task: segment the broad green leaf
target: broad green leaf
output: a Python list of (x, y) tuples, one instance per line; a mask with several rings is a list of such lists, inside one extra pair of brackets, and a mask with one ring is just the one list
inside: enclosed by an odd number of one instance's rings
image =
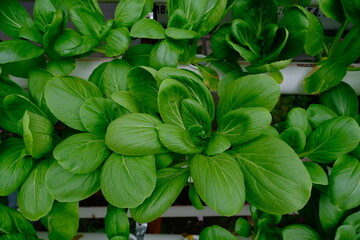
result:
[(204, 17), (202, 17), (202, 18), (199, 25), (196, 30), (199, 34), (200, 38), (204, 36), (214, 29), (221, 19), (225, 14), (225, 10), (227, 6), (227, 3), (231, 2), (230, 1), (220, 0), (209, 0), (207, 6)]
[(187, 183), (189, 176), (188, 171), (181, 168), (162, 168), (157, 173), (157, 180), (155, 188), (153, 192), (150, 197), (146, 199), (142, 204), (135, 208), (130, 209), (131, 216), (138, 222), (149, 222), (154, 220), (159, 217), (171, 206)]
[(0, 146), (0, 182), (2, 183), (0, 186), (0, 196), (6, 196), (12, 193), (21, 186), (30, 173), (34, 165), (34, 160), (28, 155), (26, 151), (25, 146), (22, 140), (18, 138), (11, 137), (3, 142)]
[(85, 8), (92, 13), (92, 14), (101, 19), (103, 16), (101, 9), (97, 0), (79, 0), (75, 2), (72, 0), (63, 0), (65, 4), (68, 9), (71, 9), (75, 7), (80, 6)]
[(222, 153), (223, 152), (231, 147), (231, 142), (229, 138), (225, 135), (215, 133), (210, 139), (208, 143), (208, 144), (204, 150), (204, 154), (208, 156), (210, 156)]
[(227, 86), (233, 81), (237, 80), (237, 79), (246, 75), (240, 68), (236, 69), (231, 70), (224, 75), (219, 83), (217, 91), (220, 98), (227, 94), (226, 89)]
[(80, 44), (76, 47), (72, 48), (67, 47), (72, 41), (71, 39), (67, 39), (67, 36), (65, 36), (61, 35), (58, 39), (60, 41), (56, 41), (55, 45), (55, 49), (58, 54), (63, 57), (70, 57), (78, 55), (86, 54), (90, 52), (91, 54), (92, 49), (96, 47), (99, 43), (98, 40), (88, 36), (84, 36), (79, 39), (80, 40)]
[(309, 22), (309, 26), (308, 26), (306, 38), (304, 47), (305, 53), (311, 56), (315, 56), (315, 55), (320, 53), (323, 49), (323, 42), (324, 34), (322, 25), (318, 18), (313, 14), (306, 10), (302, 8), (299, 8), (305, 13), (307, 17)]
[(332, 203), (340, 210), (346, 210), (350, 209), (355, 208), (360, 205), (360, 161), (352, 156), (347, 155), (343, 155), (335, 161), (335, 163), (331, 171), (329, 181), (329, 189), (328, 193)]
[(116, 92), (111, 95), (111, 99), (122, 107), (123, 107), (132, 113), (138, 113), (142, 112), (141, 104), (136, 98), (130, 91), (118, 91), (120, 92)]
[(44, 160), (36, 165), (20, 188), (18, 195), (18, 203), (20, 211), (26, 218), (32, 221), (36, 221), (43, 217), (49, 213), (53, 205), (54, 199), (50, 194), (47, 188), (45, 180), (45, 176), (48, 169), (52, 162), (53, 161), (48, 160)]
[[(169, 18), (167, 22), (167, 28), (174, 27), (178, 28), (182, 28), (189, 23), (187, 19), (187, 17), (183, 10), (184, 9), (178, 8), (170, 14), (171, 9), (168, 9), (168, 14)], [(171, 4), (172, 4), (176, 1), (170, 1), (169, 0), (167, 8), (171, 8)]]
[(106, 145), (113, 151), (120, 154), (137, 156), (144, 155), (148, 155), (162, 153), (167, 151), (160, 142), (156, 128), (157, 125), (161, 123), (159, 119), (151, 115), (142, 113), (132, 113), (120, 117), (113, 121), (108, 127), (105, 138)]
[(136, 23), (140, 18), (144, 17), (143, 14), (143, 9), (146, 3), (146, 0), (140, 0), (136, 1), (130, 0), (121, 0), (118, 4), (115, 10), (115, 19), (114, 17), (116, 27), (130, 27)]
[(360, 211), (359, 211), (357, 212), (356, 212), (350, 215), (343, 221), (343, 225), (350, 225), (354, 227), (358, 232), (360, 228)]
[(263, 29), (264, 26), (270, 23), (277, 23), (278, 16), (277, 11), (277, 5), (276, 1), (272, 0), (257, 1), (250, 0), (242, 1), (235, 3), (232, 12), (233, 19), (243, 19), (252, 23), (252, 28), (256, 31)]
[(101, 91), (92, 83), (80, 78), (76, 77), (62, 77), (53, 79), (46, 84), (45, 89), (45, 96), (46, 102), (48, 106), (51, 111), (57, 118), (70, 127), (79, 130), (84, 131), (86, 130), (83, 125), (80, 118), (80, 109), (83, 103), (88, 99), (94, 97), (102, 97)]
[(42, 36), (38, 30), (34, 27), (21, 27), (18, 33), (18, 37), (23, 39), (27, 39), (28, 40), (39, 44), (43, 44), (43, 41)]
[(299, 154), (303, 157), (307, 157), (316, 162), (323, 163), (330, 163), (342, 155), (347, 153), (351, 151), (357, 147), (359, 143), (360, 135), (360, 128), (356, 121), (349, 117), (345, 117), (337, 117), (327, 121), (321, 125), (313, 132), (310, 135), (303, 153)]
[(128, 49), (124, 55), (123, 55), (122, 59), (126, 61), (130, 64), (135, 67), (140, 66), (150, 66), (149, 57), (151, 51), (153, 47), (153, 45), (147, 44), (137, 44)]
[(93, 83), (100, 88), (100, 89), (108, 98), (112, 94), (119, 91), (124, 91), (128, 89), (127, 82), (127, 76), (131, 68), (131, 67), (126, 61), (119, 59), (115, 59), (110, 62), (106, 62), (99, 65), (93, 72), (89, 77), (89, 81)]
[(156, 169), (160, 169), (168, 166), (174, 161), (174, 157), (175, 158), (173, 153), (162, 153), (160, 154), (156, 154), (155, 157), (156, 165)]
[(40, 158), (53, 149), (53, 135), (54, 129), (52, 123), (48, 119), (41, 116), (33, 113), (29, 111), (25, 111), (22, 124), (23, 126), (23, 134), (25, 146), (29, 154), (35, 159)]
[(152, 155), (138, 157), (121, 155), (113, 153), (103, 166), (101, 174), (101, 189), (107, 201), (113, 205), (120, 208), (134, 208), (141, 204), (145, 199), (149, 197), (155, 188), (156, 176), (155, 157)]
[(228, 84), (226, 88), (227, 94), (222, 97), (219, 101), (217, 113), (217, 119), (220, 120), (227, 113), (231, 111), (239, 108), (250, 107), (262, 107), (267, 109), (270, 111), (272, 110), (277, 102), (280, 95), (280, 88), (278, 83), (272, 78), (267, 76), (261, 75), (250, 75), (248, 76), (242, 77)]
[(21, 121), (12, 119), (5, 111), (3, 106), (0, 103), (0, 113), (1, 117), (0, 120), (0, 124), (1, 128), (9, 132), (16, 133), (20, 135), (22, 134), (22, 128)]
[(49, 233), (48, 236), (49, 240), (60, 240), (58, 239), (67, 240), (72, 240), (76, 234), (78, 230), (79, 224), (79, 202), (57, 202), (55, 201), (53, 206), (49, 214), (42, 221), (47, 227)]
[(144, 18), (136, 22), (132, 27), (130, 32), (130, 36), (134, 38), (139, 38), (158, 39), (162, 39), (166, 38), (165, 31), (163, 27), (158, 21), (151, 19)]
[(45, 70), (41, 69), (33, 69), (29, 74), (28, 85), (28, 89), (34, 103), (46, 114), (53, 124), (57, 122), (57, 121), (56, 117), (52, 114), (46, 103), (44, 94), (45, 92), (45, 87), (48, 81), (52, 79), (53, 75), (49, 72)]
[(173, 39), (178, 40), (191, 39), (195, 39), (198, 37), (198, 33), (194, 31), (190, 30), (181, 29), (173, 27), (170, 27), (165, 30), (165, 32), (166, 36)]
[(242, 19), (234, 19), (231, 23), (231, 31), (232, 35), (238, 43), (239, 44), (243, 46), (251, 46), (252, 42), (254, 42), (256, 38), (256, 36), (254, 32), (252, 32), (252, 30), (249, 24), (249, 23)]
[(269, 63), (265, 64), (261, 64), (259, 65), (253, 64), (251, 65), (246, 67), (246, 69), (250, 72), (258, 74), (259, 73), (264, 73), (268, 72), (272, 78), (273, 77), (279, 84), (282, 83), (283, 79), (282, 73), (278, 70), (280, 70), (285, 68), (291, 63), (292, 59), (285, 59), (287, 60), (282, 60)]
[(263, 108), (239, 108), (229, 112), (220, 119), (218, 128), (217, 132), (228, 137), (233, 145), (240, 144), (246, 142), (255, 138), (259, 136), (270, 126), (271, 120), (271, 114), (267, 109)]
[(20, 121), (23, 117), (26, 110), (44, 117), (47, 117), (36, 105), (31, 102), (28, 98), (21, 95), (13, 94), (11, 94), (4, 98), (4, 99), (2, 104), (3, 108), (6, 113), (10, 118), (12, 121), (16, 122)]
[[(29, 236), (36, 237), (37, 235), (36, 231), (32, 225), (29, 221), (25, 219), (23, 215), (15, 209), (0, 204), (0, 210), (1, 214), (0, 219), (0, 235), (11, 236), (6, 234), (18, 233), (22, 233), (25, 234)], [(12, 238), (8, 238), (8, 240), (13, 240)], [(23, 238), (18, 239), (21, 240), (25, 238)]]
[(313, 184), (324, 185), (328, 185), (328, 179), (327, 175), (324, 170), (324, 169), (320, 167), (321, 166), (316, 163), (312, 162), (303, 162), (303, 163), (310, 175), (312, 180)]
[(0, 1), (0, 19), (2, 19), (2, 21), (0, 21), (0, 29), (7, 35), (13, 38), (18, 38), (18, 32), (21, 27), (33, 27), (34, 25), (32, 20), (29, 14), (23, 6), (16, 0), (4, 0)]
[(55, 161), (50, 167), (47, 172), (46, 177), (46, 181), (48, 189), (51, 195), (57, 200), (63, 202), (71, 202), (80, 201), (89, 197), (100, 189), (100, 178), (101, 168), (99, 168), (93, 172), (89, 174), (75, 174), (68, 171), (63, 168)]
[(181, 118), (184, 124), (184, 125), (188, 131), (192, 128), (191, 127), (197, 126), (201, 126), (203, 128), (204, 134), (205, 136), (209, 136), (212, 128), (212, 122), (208, 112), (207, 111), (200, 103), (195, 100), (188, 98), (187, 98), (181, 101), (181, 108), (180, 112), (181, 114)]
[(238, 238), (233, 235), (227, 230), (219, 226), (215, 225), (211, 226), (206, 228), (202, 230), (201, 234), (200, 232), (199, 240), (214, 240), (212, 239), (221, 240), (237, 240)]
[(105, 160), (110, 156), (111, 152), (107, 147), (103, 139), (97, 136), (90, 133), (80, 133), (71, 136), (67, 138), (60, 143), (56, 146), (53, 153), (54, 157), (63, 168), (68, 171), (75, 174), (89, 174), (98, 169)]
[(158, 99), (159, 111), (162, 118), (165, 123), (172, 124), (184, 128), (184, 125), (181, 114), (181, 104), (182, 100), (186, 99), (191, 97), (190, 91), (188, 89), (184, 84), (172, 79), (165, 79), (161, 84), (159, 88)]
[(244, 145), (241, 145), (234, 148), (232, 154), (235, 157), (243, 172), (246, 186), (246, 199), (257, 208), (263, 211), (274, 214), (283, 214), (292, 212), (301, 209), (306, 203), (310, 197), (312, 182), (309, 174), (297, 155), (290, 147), (278, 138), (267, 136), (262, 136)]
[(320, 195), (319, 206), (319, 217), (322, 229), (329, 235), (331, 235), (335, 233), (336, 229), (341, 223), (347, 214), (347, 212), (345, 211), (339, 211), (336, 206), (332, 204), (330, 199), (327, 195), (323, 194)]
[(72, 29), (68, 28), (62, 31), (58, 36), (56, 40), (53, 44), (54, 44), (54, 50), (61, 55), (64, 55), (69, 52), (69, 49), (75, 49), (79, 47), (82, 43), (82, 37), (79, 33)]
[(346, 19), (346, 18), (341, 0), (320, 0), (318, 1), (320, 9), (323, 13), (324, 13), (326, 17), (331, 18), (339, 22), (339, 23), (343, 23)]
[(200, 1), (188, 0), (183, 0), (178, 2), (178, 8), (182, 9), (184, 12), (186, 16), (187, 21), (192, 24), (193, 24), (195, 29), (197, 28), (197, 27), (203, 19), (204, 14), (206, 13), (209, 0)]
[(337, 227), (335, 238), (334, 240), (351, 239), (355, 239), (356, 235), (356, 230), (353, 226), (347, 225), (341, 225), (338, 229)]
[(86, 36), (90, 36), (99, 39), (101, 35), (101, 32), (105, 26), (104, 21), (104, 16), (100, 17), (99, 15), (95, 15), (92, 10), (88, 9), (88, 7), (84, 7), (79, 5), (78, 6), (72, 7), (69, 11), (70, 17), (72, 22), (82, 35)]
[(251, 226), (248, 220), (244, 219), (243, 217), (239, 217), (236, 221), (235, 228), (235, 233), (240, 236), (247, 237), (249, 237), (251, 233)]
[(309, 21), (307, 16), (300, 7), (293, 7), (285, 9), (284, 15), (280, 21), (278, 25), (281, 27), (285, 27), (289, 32), (289, 36), (286, 42), (286, 44), (281, 53), (279, 57), (282, 59), (288, 59), (293, 58), (303, 52), (308, 30), (309, 25)]
[(131, 70), (127, 76), (128, 82), (128, 86), (133, 95), (141, 102), (141, 104), (152, 110), (152, 111), (159, 112), (158, 105), (158, 88), (157, 83), (152, 73), (152, 69), (143, 67), (136, 67)]
[(41, 32), (45, 32), (47, 29), (48, 25), (50, 25), (53, 19), (53, 17), (56, 11), (56, 9), (54, 5), (51, 0), (37, 0), (34, 5), (33, 16), (34, 14), (34, 23), (37, 29), (41, 31)]
[(293, 225), (286, 226), (286, 227), (282, 229), (282, 235), (284, 240), (301, 240), (305, 239), (314, 240), (322, 240), (322, 238), (314, 229), (309, 226), (302, 224), (291, 224)]
[(167, 79), (172, 79), (176, 80), (186, 86), (192, 97), (194, 99), (200, 103), (209, 113), (211, 119), (214, 119), (215, 113), (215, 107), (213, 98), (210, 91), (208, 89), (204, 84), (199, 76), (189, 71), (173, 68), (168, 68), (168, 67), (160, 69), (156, 77), (159, 83)]
[(196, 191), (207, 205), (218, 213), (225, 216), (230, 216), (240, 212), (244, 205), (245, 201), (245, 188), (243, 175), (235, 159), (228, 154), (224, 153), (220, 153), (220, 154), (210, 157), (198, 154), (193, 157), (190, 162), (190, 170)]
[(331, 108), (325, 106), (320, 104), (311, 104), (306, 111), (307, 118), (313, 128), (317, 128), (318, 127), (323, 123), (328, 120), (329, 120), (338, 116)]
[(150, 66), (156, 69), (159, 69), (163, 67), (177, 67), (180, 58), (180, 54), (184, 51), (182, 49), (169, 39), (165, 39), (155, 44), (149, 55)]
[(40, 56), (44, 53), (44, 49), (25, 40), (9, 40), (1, 42), (0, 43), (0, 52), (2, 53), (0, 57), (0, 64), (4, 64), (7, 63), (21, 61), (36, 58)]
[(102, 137), (105, 137), (106, 130), (109, 124), (114, 120), (120, 116), (124, 115), (127, 111), (110, 99), (100, 98), (90, 98), (85, 101), (82, 105), (80, 109), (80, 118), (86, 130), (89, 132)]
[(202, 152), (203, 148), (203, 147), (196, 145), (193, 141), (189, 133), (184, 129), (176, 125), (170, 124), (157, 124), (156, 128), (159, 134), (159, 138), (161, 142), (165, 147), (173, 152), (179, 153), (182, 154), (194, 154)]
[(304, 131), (299, 127), (290, 127), (283, 131), (280, 135), (281, 139), (285, 142), (297, 153), (298, 153), (302, 152), (305, 147), (306, 143), (306, 135)]
[(325, 58), (318, 63), (314, 68), (310, 74), (305, 78), (303, 84), (304, 84), (304, 88), (307, 93), (320, 93), (325, 91), (339, 84), (346, 74), (346, 70), (347, 66), (345, 64), (337, 62), (329, 58)]
[(346, 83), (342, 82), (337, 86), (325, 92), (320, 95), (320, 102), (331, 109), (336, 113), (341, 116), (349, 116), (354, 117), (358, 115), (359, 109), (359, 101), (356, 93), (353, 88)]
[(263, 135), (265, 135), (275, 137), (280, 137), (280, 135), (278, 131), (275, 127), (271, 126), (267, 128), (263, 133)]
[(227, 43), (226, 39), (226, 35), (230, 34), (232, 29), (231, 28), (231, 24), (226, 24), (226, 23), (222, 25), (212, 34), (210, 41), (211, 43), (211, 47), (216, 57), (220, 59), (235, 59), (239, 56), (238, 55)]
[[(63, 9), (58, 9), (55, 13), (51, 22), (43, 36), (43, 42), (44, 48), (45, 48), (48, 55), (53, 59), (59, 59), (58, 55), (55, 51), (55, 47), (58, 36), (61, 35), (65, 24), (66, 24), (67, 18), (66, 14)], [(53, 2), (56, 6), (59, 2)]]
[(47, 63), (47, 69), (51, 74), (56, 75), (64, 76), (69, 74), (72, 73), (76, 66), (75, 59), (71, 58), (64, 58), (66, 59), (54, 60), (53, 60)]
[(24, 78), (28, 78), (30, 70), (31, 71), (37, 68), (45, 68), (46, 66), (46, 61), (44, 55), (39, 56), (39, 57), (26, 60), (19, 61), (7, 63), (3, 65), (3, 74), (6, 75), (6, 74), (17, 77)]
[(341, 3), (346, 16), (352, 24), (356, 25), (360, 25), (360, 19), (359, 15), (360, 9), (360, 4), (358, 1), (354, 0), (340, 0)]
[(0, 79), (0, 102), (2, 102), (4, 98), (8, 95), (12, 94), (16, 94), (21, 95), (25, 97), (28, 96), (24, 89), (15, 82), (12, 80), (3, 76), (1, 76)]
[(204, 208), (204, 207), (198, 194), (196, 191), (196, 190), (193, 184), (191, 183), (190, 182), (188, 195), (191, 202), (194, 207), (198, 210), (203, 210)]
[(334, 47), (333, 51), (329, 54), (331, 57), (333, 59), (348, 66), (355, 62), (359, 58), (360, 54), (360, 42), (356, 40), (360, 34), (360, 26), (355, 26), (350, 29), (350, 30), (345, 36), (339, 43), (339, 44)]
[(127, 28), (123, 27), (111, 30), (109, 35), (106, 39), (105, 52), (106, 57), (114, 57), (123, 55), (130, 46), (131, 42), (129, 31)]
[(298, 127), (302, 129), (306, 135), (307, 137), (312, 131), (312, 129), (310, 124), (307, 118), (306, 110), (298, 107), (294, 108), (292, 108), (289, 112), (287, 116), (286, 122), (286, 126), (287, 128), (294, 127)]
[(123, 236), (129, 238), (130, 232), (130, 225), (126, 210), (112, 206), (110, 203), (107, 208), (107, 212), (105, 218), (105, 231), (108, 238), (111, 239), (116, 236)]
[(230, 34), (225, 35), (225, 39), (228, 45), (235, 51), (244, 59), (249, 62), (254, 62), (258, 60), (259, 60), (259, 55), (256, 51), (255, 53), (250, 50), (249, 49), (238, 44), (234, 42), (234, 41), (230, 36)]

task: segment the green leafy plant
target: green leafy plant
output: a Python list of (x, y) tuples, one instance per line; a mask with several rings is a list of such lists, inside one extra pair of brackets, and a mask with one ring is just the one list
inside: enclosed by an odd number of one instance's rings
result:
[(324, 38), (323, 48), (318, 57), (318, 62), (311, 73), (304, 79), (304, 88), (307, 93), (320, 93), (329, 89), (339, 84), (346, 75), (347, 71), (360, 70), (352, 67), (351, 64), (355, 62), (360, 56), (360, 45), (358, 39), (360, 32), (360, 21), (359, 16), (360, 6), (357, 0), (343, 0), (334, 2), (326, 0), (320, 0), (319, 3), (320, 8), (326, 16), (337, 21), (341, 26), (334, 37), (328, 38)]
[(204, 0), (202, 1), (172, 0), (167, 1), (169, 19), (166, 30), (160, 23), (154, 20), (144, 19), (138, 22), (131, 28), (130, 35), (131, 37), (155, 39), (161, 40), (148, 52), (149, 56), (149, 66), (158, 70), (162, 67), (176, 67), (179, 62), (186, 63), (196, 62), (195, 55), (197, 52), (197, 46), (199, 39), (209, 33), (218, 23), (221, 19), (231, 8), (235, 1), (231, 0), (220, 0), (212, 1)]
[(285, 68), (293, 59), (305, 50), (310, 55), (318, 54), (322, 48), (322, 30), (321, 25), (316, 17), (300, 6), (288, 6), (284, 8), (282, 18), (278, 20), (278, 3), (274, 0), (259, 1), (255, 0), (249, 0), (245, 1), (237, 1), (232, 10), (232, 15), (233, 21), (220, 26), (211, 37), (211, 43), (214, 55), (218, 59), (234, 60), (240, 57), (251, 64), (245, 68), (251, 73), (261, 73), (268, 72), (280, 82), (282, 81), (282, 76), (279, 70)]
[[(66, 75), (72, 72), (75, 67), (75, 59), (89, 55), (94, 52), (98, 52), (102, 53), (107, 57), (118, 57), (124, 55), (125, 51), (129, 48), (131, 41), (129, 29), (138, 21), (143, 18), (152, 10), (153, 4), (153, 0), (143, 0), (135, 2), (128, 0), (121, 0), (115, 9), (114, 18), (109, 20), (105, 23), (104, 16), (96, 0), (83, 0), (74, 2), (70, 0), (36, 0), (33, 12), (34, 19), (31, 18), (29, 14), (18, 1), (5, 0), (0, 3), (1, 12), (0, 17), (5, 20), (0, 23), (0, 29), (6, 34), (14, 40), (1, 41), (0, 46), (1, 55), (0, 62), (2, 65), (2, 72), (15, 76), (27, 78), (31, 69), (38, 68), (46, 69), (54, 75)], [(77, 30), (66, 27), (69, 17)]]
[[(306, 225), (302, 224), (289, 225), (282, 230), (284, 239), (300, 239), (312, 237), (316, 239), (358, 239), (360, 228), (354, 223), (358, 220), (360, 203), (359, 198), (360, 194), (359, 187), (360, 174), (359, 170), (360, 164), (358, 151), (359, 147), (360, 131), (358, 120), (359, 115), (358, 108), (359, 104), (357, 95), (351, 87), (345, 83), (341, 83), (337, 86), (320, 94), (320, 104), (312, 104), (306, 111), (301, 109), (293, 109), (286, 121), (286, 129), (281, 134), (282, 139), (298, 149), (299, 155), (308, 159), (304, 163), (311, 176), (314, 186), (311, 198), (300, 214), (304, 216)], [(306, 130), (308, 128), (308, 134), (304, 134)], [(304, 145), (297, 143), (304, 142)]]
[[(313, 187), (310, 199), (304, 207), (300, 209), (297, 218), (303, 221), (281, 221), (281, 215), (276, 215), (251, 207), (252, 224), (240, 217), (236, 224), (235, 234), (246, 237), (252, 236), (253, 239), (282, 239), (286, 240), (299, 239), (359, 239), (359, 209), (360, 203), (359, 199), (360, 170), (359, 153), (360, 129), (358, 121), (358, 97), (352, 88), (345, 83), (341, 83), (336, 87), (324, 92), (320, 96), (320, 104), (311, 104), (307, 110), (300, 108), (293, 108), (289, 113), (285, 122), (281, 123), (276, 126), (280, 133), (280, 138), (291, 146), (303, 160), (303, 164), (311, 176)], [(211, 227), (201, 232), (205, 240), (210, 231), (215, 237), (210, 239), (216, 239), (224, 234), (231, 235), (227, 230), (217, 227)]]
[[(301, 164), (295, 154), (282, 152), (289, 147), (276, 137), (264, 135), (270, 126), (271, 118), (269, 112), (274, 106), (279, 95), (279, 86), (273, 79), (263, 76), (250, 76), (238, 79), (229, 84), (220, 99), (216, 117), (219, 128), (212, 130), (212, 122), (215, 118), (215, 106), (210, 92), (198, 76), (187, 71), (170, 68), (163, 68), (158, 71), (138, 66), (130, 71), (128, 77), (129, 91), (113, 93), (112, 98), (125, 108), (138, 110), (144, 108), (148, 110), (123, 115), (109, 124), (105, 138), (106, 145), (117, 154), (119, 160), (114, 161), (105, 176), (120, 176), (114, 164), (120, 161), (120, 155), (124, 162), (130, 156), (135, 156), (139, 159), (150, 161), (150, 155), (155, 155), (157, 170), (157, 178), (156, 185), (151, 186), (150, 196), (142, 195), (146, 198), (137, 207), (130, 206), (130, 212), (137, 221), (148, 222), (160, 216), (171, 205), (185, 185), (191, 184), (191, 198), (198, 207), (200, 202), (193, 200), (199, 198), (220, 214), (230, 216), (241, 210), (245, 200), (245, 190), (247, 194), (246, 199), (261, 208), (271, 212), (290, 212), (301, 207), (306, 202), (310, 192), (309, 176)], [(266, 161), (279, 161), (277, 167), (283, 166), (287, 171), (274, 171), (279, 173), (268, 177), (275, 181), (285, 178), (291, 182), (291, 169), (296, 165), (304, 175), (301, 186), (291, 186), (298, 190), (281, 193), (269, 186), (269, 196), (263, 196), (259, 190), (269, 182), (258, 177), (266, 175), (267, 171), (262, 168)], [(112, 205), (121, 206), (122, 198), (115, 195)], [(263, 147), (263, 152), (257, 156), (256, 149), (259, 144)], [(139, 101), (138, 106), (134, 106), (135, 99), (130, 100), (128, 96), (135, 96)], [(288, 203), (281, 206), (274, 203), (280, 199)], [(147, 176), (152, 176), (147, 168), (143, 168)], [(255, 168), (259, 171), (250, 173), (248, 168)], [(267, 198), (268, 205), (261, 201), (262, 197)], [(103, 171), (107, 171), (108, 160)], [(257, 90), (252, 89), (254, 85), (258, 86)], [(118, 178), (123, 182), (128, 180)], [(187, 181), (191, 175), (191, 182)], [(111, 192), (120, 192), (113, 189)], [(143, 181), (138, 177), (138, 181)], [(298, 196), (293, 198), (293, 194)]]

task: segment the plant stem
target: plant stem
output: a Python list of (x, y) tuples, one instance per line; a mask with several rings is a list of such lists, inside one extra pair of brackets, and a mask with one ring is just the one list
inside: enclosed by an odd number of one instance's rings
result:
[(337, 32), (337, 33), (334, 40), (333, 41), (330, 48), (328, 55), (328, 57), (331, 57), (334, 53), (338, 45), (343, 34), (346, 29), (347, 25), (349, 24), (349, 20), (347, 18), (345, 21)]
[(94, 48), (93, 51), (105, 54), (106, 52), (104, 48)]

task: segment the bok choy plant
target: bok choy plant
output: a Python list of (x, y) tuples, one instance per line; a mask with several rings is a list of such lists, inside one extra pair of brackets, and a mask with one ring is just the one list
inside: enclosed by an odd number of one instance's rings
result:
[(130, 35), (132, 37), (140, 38), (159, 39), (160, 41), (153, 47), (149, 53), (150, 62), (150, 66), (158, 70), (162, 67), (176, 67), (179, 62), (184, 63), (190, 63), (195, 61), (195, 55), (197, 52), (197, 46), (199, 39), (209, 33), (229, 10), (235, 2), (234, 0), (217, 0), (213, 1), (207, 0), (198, 1), (180, 0), (167, 0), (169, 18), (166, 29), (157, 21), (149, 19), (143, 19), (138, 22), (131, 28)]
[(351, 67), (351, 64), (357, 61), (360, 56), (360, 44), (358, 40), (360, 33), (360, 5), (358, 1), (354, 0), (342, 0), (332, 4), (332, 1), (320, 0), (319, 3), (320, 8), (327, 17), (335, 20), (341, 25), (337, 31), (335, 36), (333, 37), (324, 38), (323, 47), (317, 57), (318, 62), (311, 73), (304, 79), (304, 88), (307, 93), (320, 93), (329, 89), (339, 84), (345, 76), (348, 71), (360, 70), (359, 69)]
[(278, 3), (274, 0), (267, 0), (263, 1), (253, 0), (247, 0), (245, 1), (237, 1), (232, 9), (232, 15), (233, 21), (222, 25), (215, 31), (211, 38), (211, 43), (214, 54), (216, 58), (230, 60), (241, 58), (250, 63), (245, 69), (251, 73), (261, 73), (268, 72), (280, 82), (283, 80), (280, 70), (286, 67), (293, 59), (305, 50), (308, 54), (313, 55), (318, 54), (322, 48), (322, 30), (321, 25), (316, 17), (300, 6), (288, 6), (284, 7), (282, 19), (278, 19)]
[[(311, 104), (308, 109), (294, 108), (289, 112), (286, 121), (276, 126), (280, 133), (280, 138), (291, 146), (294, 151), (303, 159), (303, 163), (311, 177), (313, 187), (310, 199), (304, 207), (297, 212), (296, 220), (282, 221), (281, 225), (286, 227), (280, 228), (281, 215), (266, 213), (251, 205), (252, 225), (242, 217), (238, 219), (235, 226), (235, 234), (254, 239), (282, 239), (286, 240), (303, 239), (358, 239), (360, 235), (359, 219), (360, 191), (360, 175), (359, 146), (360, 138), (359, 115), (359, 105), (358, 98), (354, 90), (345, 83), (341, 83), (337, 86), (320, 94), (320, 104)], [(228, 239), (238, 239), (228, 231), (218, 226), (213, 226), (203, 230), (199, 239), (205, 239), (212, 234), (212, 240), (224, 236)]]
[[(134, 2), (130, 0), (121, 0), (115, 10), (114, 19), (110, 19), (105, 23), (104, 17), (97, 0), (82, 0), (78, 1), (66, 0), (36, 0), (33, 12), (34, 20), (17, 0), (5, 0), (0, 2), (0, 18), (3, 19), (0, 24), (0, 29), (12, 39), (0, 43), (0, 63), (2, 67), (2, 72), (16, 76), (27, 78), (29, 71), (35, 68), (41, 68), (49, 70), (52, 74), (67, 75), (75, 69), (75, 59), (89, 55), (94, 52), (101, 52), (107, 57), (117, 57), (123, 55), (130, 45), (131, 41), (129, 30), (138, 20), (143, 19), (153, 8), (153, 0), (142, 0)], [(77, 30), (66, 26), (69, 18)]]
[[(158, 71), (143, 67), (137, 67), (130, 71), (128, 77), (129, 91), (113, 93), (112, 99), (131, 112), (116, 119), (108, 126), (104, 141), (114, 153), (103, 166), (101, 182), (104, 194), (112, 205), (124, 208), (124, 195), (121, 185), (109, 184), (115, 178), (119, 182), (129, 182), (129, 177), (135, 186), (140, 186), (145, 190), (133, 189), (127, 191), (133, 197), (142, 195), (138, 202), (138, 206), (129, 206), (131, 214), (138, 222), (149, 222), (159, 217), (173, 203), (185, 185), (190, 185), (189, 195), (194, 205), (201, 208), (202, 202), (222, 215), (229, 216), (241, 211), (245, 199), (264, 211), (280, 214), (300, 209), (307, 201), (310, 195), (311, 183), (310, 177), (302, 163), (290, 147), (278, 138), (273, 136), (274, 130), (270, 127), (271, 117), (269, 112), (275, 105), (280, 94), (279, 86), (272, 78), (264, 76), (249, 76), (237, 79), (227, 86), (216, 110), (211, 94), (199, 76), (190, 72), (173, 68), (163, 68)], [(213, 130), (212, 126), (216, 118), (218, 129)], [(156, 173), (149, 167), (156, 165)], [(302, 177), (294, 179), (295, 172)], [(150, 178), (155, 185), (149, 186)]]

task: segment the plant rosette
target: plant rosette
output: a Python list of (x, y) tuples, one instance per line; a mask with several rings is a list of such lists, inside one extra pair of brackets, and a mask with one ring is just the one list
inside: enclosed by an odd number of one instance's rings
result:
[[(284, 141), (303, 159), (303, 163), (311, 177), (313, 188), (310, 199), (304, 207), (298, 211), (300, 222), (280, 228), (281, 215), (266, 213), (252, 206), (250, 207), (253, 225), (241, 217), (237, 220), (234, 234), (245, 237), (252, 237), (252, 239), (282, 239), (286, 240), (301, 239), (359, 239), (359, 225), (360, 215), (358, 209), (360, 205), (360, 163), (359, 144), (360, 140), (359, 107), (358, 97), (353, 89), (347, 83), (340, 83), (339, 85), (320, 94), (320, 104), (311, 104), (308, 109), (294, 108), (289, 112), (286, 121), (275, 126), (280, 133), (280, 138)], [(199, 238), (205, 237), (209, 234), (216, 238), (223, 236), (229, 236), (225, 239), (236, 239), (236, 237), (226, 230), (216, 225), (203, 230)], [(281, 225), (288, 224), (285, 219)]]

